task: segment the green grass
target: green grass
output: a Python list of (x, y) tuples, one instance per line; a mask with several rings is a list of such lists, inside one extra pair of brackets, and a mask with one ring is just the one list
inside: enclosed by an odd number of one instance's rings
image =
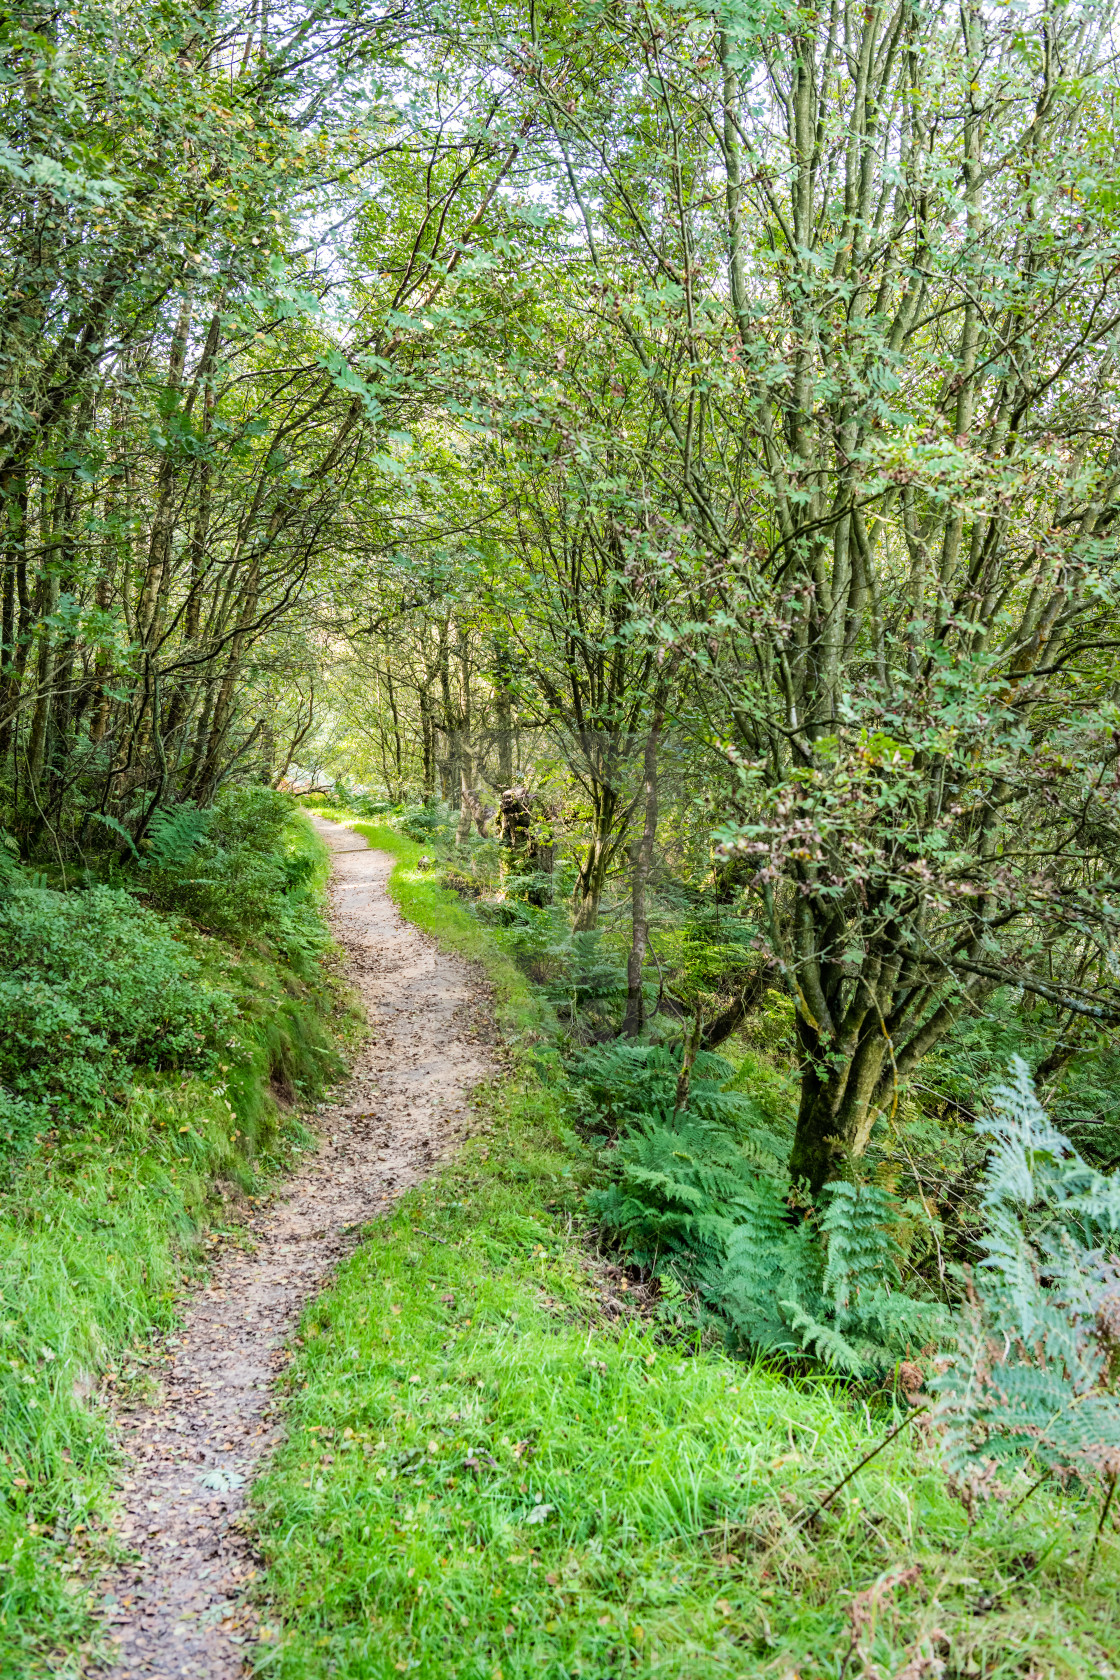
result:
[[(935, 1440), (912, 1429), (884, 1451), (812, 1522), (805, 1515), (893, 1425), (893, 1402), (735, 1362), (662, 1319), (614, 1324), (604, 1316), (598, 1267), (580, 1220), (585, 1159), (565, 1127), (561, 1089), (542, 1084), (524, 1052), (477, 1098), (478, 1131), (456, 1160), (374, 1226), (331, 1290), (307, 1311), (289, 1378), (288, 1441), (255, 1491), (269, 1628), (257, 1662), (275, 1680), (414, 1676), (491, 1680), (623, 1676), (879, 1676), (1094, 1677), (1117, 1672), (1119, 1543), (1110, 1529), (1088, 1584), (1083, 1579), (1096, 1516), (1092, 1502), (1039, 1490), (1018, 1510), (981, 1501), (973, 1525), (947, 1489)], [(364, 822), (354, 826), (399, 859), (391, 889), (404, 912), (451, 948), (484, 961), (500, 1007), (525, 1020), (524, 982), (453, 897), (423, 879), (412, 844)]]
[[(273, 1099), (275, 1091), (311, 1100), (340, 1068), (337, 1041), (338, 992), (323, 978), (308, 980), (260, 950), (248, 954), (181, 925), (179, 935), (203, 955), (207, 980), (235, 999), (237, 1032), (216, 1078), (158, 1075), (136, 1085), (129, 1101), (96, 1125), (68, 1129), (63, 1122), (30, 1153), (10, 1161), (0, 1193), (0, 1672), (5, 1676), (76, 1673), (97, 1636), (94, 1587), (114, 1548), (107, 1531), (116, 1457), (105, 1405), (111, 1394), (148, 1392), (162, 1360), (157, 1339), (176, 1323), (184, 1287), (204, 1272), (206, 1246), (223, 1231), (235, 1241), (243, 1209), (311, 1140), (298, 1121)], [(320, 883), (326, 874), (326, 851), (304, 822), (297, 820), (287, 841), (313, 855)]]

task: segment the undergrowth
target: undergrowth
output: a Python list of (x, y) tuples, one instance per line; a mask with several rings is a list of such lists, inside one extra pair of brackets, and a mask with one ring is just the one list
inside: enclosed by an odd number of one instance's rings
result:
[(937, 1301), (904, 1285), (897, 1202), (875, 1184), (838, 1182), (829, 1186), (816, 1209), (791, 1186), (781, 1161), (782, 1148), (753, 1100), (729, 1087), (737, 1070), (723, 1057), (701, 1052), (694, 1063), (686, 1109), (677, 1107), (678, 1058), (662, 1047), (618, 1043), (584, 1053), (569, 1065), (588, 1128), (608, 1127), (610, 1144), (598, 1154), (607, 1182), (588, 1197), (589, 1210), (626, 1255), (656, 1277), (670, 1273), (693, 1287), (720, 1321), (730, 1345), (788, 1356), (807, 1356), (854, 1377), (885, 1377), (942, 1335), (945, 1315)]
[[(1086, 1580), (1098, 1501), (1014, 1474), (1009, 1497), (974, 1501), (970, 1514), (948, 1488), (938, 1439), (891, 1392), (732, 1357), (636, 1269), (603, 1268), (584, 1209), (590, 1166), (559, 1082), (523, 1048), (476, 1098), (477, 1136), (423, 1188), (408, 1193), (307, 1313), (289, 1374), (288, 1440), (256, 1492), (260, 1544), (268, 1562), (260, 1671), (271, 1676), (390, 1680), (398, 1674), (485, 1680), (766, 1675), (835, 1680), (842, 1675), (1053, 1680), (1114, 1674), (1120, 1546), (1110, 1526)], [(400, 859), (391, 887), (403, 911), (452, 948), (484, 960), (501, 1005), (529, 1031), (523, 976), (420, 868), (411, 841), (358, 827)], [(912, 1422), (855, 1476), (843, 1479), (892, 1429)]]
[[(162, 1361), (158, 1339), (175, 1323), (184, 1286), (204, 1273), (206, 1246), (223, 1231), (235, 1237), (242, 1210), (311, 1140), (295, 1116), (339, 1071), (340, 992), (326, 971), (306, 959), (309, 950), (327, 948), (320, 896), (327, 866), (325, 848), (287, 800), (253, 789), (227, 798), (213, 823), (245, 821), (264, 807), (284, 821), (261, 824), (239, 843), (279, 852), (203, 906), (189, 885), (177, 900), (170, 865), (155, 895), (149, 871), (111, 860), (68, 889), (14, 868), (6, 871), (0, 921), (5, 967), (1, 1064), (9, 1122), (0, 1161), (0, 1674), (18, 1676), (78, 1672), (96, 1636), (94, 1588), (112, 1552), (107, 1525), (115, 1450), (105, 1423), (111, 1393), (151, 1393)], [(297, 879), (299, 902), (260, 915), (260, 879)], [(258, 908), (242, 884), (252, 872)], [(292, 923), (305, 935), (293, 948)]]

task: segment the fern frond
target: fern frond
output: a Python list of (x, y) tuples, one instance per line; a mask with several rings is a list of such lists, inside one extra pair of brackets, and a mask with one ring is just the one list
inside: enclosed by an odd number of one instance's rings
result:
[(936, 1382), (949, 1466), (960, 1476), (983, 1459), (1013, 1470), (1027, 1458), (1062, 1473), (1087, 1477), (1120, 1469), (1120, 1398), (1109, 1390), (1116, 1348), (1110, 1305), (1117, 1299), (1120, 1264), (1103, 1245), (1120, 1224), (1120, 1183), (1088, 1167), (1040, 1108), (1025, 1064), (1015, 1063), (1009, 1085), (999, 1092), (996, 1118), (977, 1127), (995, 1140), (986, 1167), (982, 1204), (988, 1221), (981, 1241), (983, 1255), (955, 1354)]
[(149, 828), (147, 840), (147, 859), (155, 868), (172, 869), (180, 867), (189, 861), (207, 836), (213, 813), (186, 803), (173, 808), (157, 812)]

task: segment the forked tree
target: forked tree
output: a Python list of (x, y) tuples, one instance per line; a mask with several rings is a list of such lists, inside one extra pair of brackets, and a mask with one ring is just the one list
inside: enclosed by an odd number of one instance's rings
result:
[[(953, 1023), (1003, 985), (1020, 987), (1089, 1020), (1114, 1020), (1117, 862), (1116, 518), (1120, 489), (1115, 383), (1120, 297), (1116, 98), (1110, 8), (1083, 3), (1019, 10), (837, 0), (832, 6), (577, 10), (558, 22), (530, 13), (512, 62), (545, 136), (540, 148), (583, 236), (584, 260), (569, 306), (621, 383), (637, 382), (661, 425), (651, 466), (647, 423), (610, 429), (613, 460), (632, 442), (632, 484), (656, 487), (661, 561), (691, 612), (678, 626), (715, 741), (738, 778), (720, 840), (744, 861), (764, 940), (795, 1000), (804, 1079), (791, 1170), (815, 1189), (865, 1150), (874, 1123)], [(605, 459), (607, 436), (588, 426), (579, 446)]]

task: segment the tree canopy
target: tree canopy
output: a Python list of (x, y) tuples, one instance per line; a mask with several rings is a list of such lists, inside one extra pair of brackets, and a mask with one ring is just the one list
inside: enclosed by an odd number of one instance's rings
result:
[[(496, 841), (503, 902), (568, 908), (567, 932), (586, 941), (625, 924), (626, 978), (609, 1031), (640, 1037), (659, 1008), (689, 1047), (721, 1043), (770, 989), (792, 1009), (800, 1090), (788, 1169), (811, 1192), (852, 1172), (949, 1037), (1006, 997), (1041, 1023), (1036, 1077), (1047, 1089), (1117, 1021), (1119, 694), (1116, 681), (1120, 214), (1114, 13), (1104, 5), (759, 4), (428, 6), (79, 5), (32, 9), (0, 31), (5, 308), (0, 346), (0, 780), (6, 823), (22, 848), (77, 873), (99, 852), (141, 853), (161, 810), (209, 803), (230, 780), (348, 775), (392, 801), (448, 805), (460, 859)], [(665, 979), (655, 940), (658, 903), (717, 919), (704, 960)]]

